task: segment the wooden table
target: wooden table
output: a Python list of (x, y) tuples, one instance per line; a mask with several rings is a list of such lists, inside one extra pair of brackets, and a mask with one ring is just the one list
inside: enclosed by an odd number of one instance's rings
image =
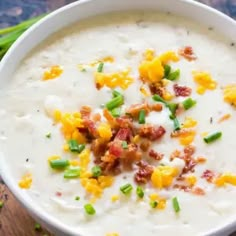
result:
[[(42, 229), (39, 231), (35, 231), (35, 221), (31, 218), (27, 212), (18, 202), (9, 191), (0, 178), (0, 201), (4, 201), (4, 206), (0, 210), (0, 235), (3, 236), (43, 236), (50, 235), (47, 231)], [(0, 0), (0, 28), (4, 27), (18, 23), (23, 20), (36, 15), (43, 13), (43, 12), (53, 10), (61, 6), (74, 1), (75, 0), (8, 0)], [(198, 0), (201, 2), (205, 3), (214, 7), (222, 11), (236, 19), (236, 0)], [(236, 236), (236, 233), (232, 235), (232, 236)]]

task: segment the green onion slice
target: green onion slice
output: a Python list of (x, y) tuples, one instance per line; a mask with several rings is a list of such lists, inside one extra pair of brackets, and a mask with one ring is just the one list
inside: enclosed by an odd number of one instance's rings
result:
[(73, 152), (81, 153), (85, 148), (85, 145), (83, 144), (79, 144), (76, 140), (72, 139), (68, 141), (70, 151)]
[(50, 132), (46, 134), (46, 138), (51, 138), (51, 133)]
[(90, 215), (94, 215), (96, 212), (96, 211), (92, 205), (93, 204), (85, 204), (84, 207), (86, 213)]
[(172, 200), (172, 204), (175, 211), (177, 213), (181, 210), (179, 204), (177, 197), (174, 197)]
[(177, 118), (176, 117), (173, 119), (174, 125), (174, 130), (176, 131), (181, 129), (181, 128), (180, 124)]
[(113, 110), (113, 109), (118, 107), (122, 105), (124, 101), (124, 99), (122, 95), (118, 95), (120, 96), (115, 97), (110, 101), (107, 103), (106, 104), (106, 108), (109, 110)]
[(180, 74), (180, 70), (178, 68), (176, 71), (172, 72), (168, 75), (166, 79), (173, 81), (177, 80), (179, 78)]
[(169, 75), (171, 71), (171, 67), (170, 66), (166, 64), (164, 67), (164, 78), (167, 78)]
[(97, 70), (97, 72), (101, 73), (102, 72), (104, 67), (104, 63), (102, 62), (100, 63), (99, 64)]
[(175, 115), (176, 111), (178, 107), (178, 104), (176, 103), (168, 103), (167, 107), (168, 107), (171, 113), (171, 114)]
[(156, 208), (158, 206), (158, 202), (156, 201), (150, 201), (150, 205), (152, 208)]
[(127, 141), (122, 141), (122, 148), (124, 149), (128, 149), (128, 146)]
[(141, 186), (137, 186), (136, 191), (136, 193), (139, 198), (143, 198), (144, 196), (144, 191), (142, 187)]
[(2, 201), (0, 201), (0, 207), (1, 209), (4, 205), (4, 202)]
[(75, 198), (76, 201), (79, 201), (80, 199), (79, 195), (78, 197), (77, 195)]
[(197, 102), (195, 102), (197, 101), (192, 99), (192, 98), (188, 98), (182, 102), (184, 109), (187, 110), (191, 108), (196, 105)]
[(112, 93), (113, 97), (122, 96), (122, 94), (116, 90), (115, 91), (114, 89)]
[(153, 95), (152, 99), (157, 102), (160, 102), (166, 105), (167, 107), (168, 105), (168, 104), (163, 98), (156, 94), (154, 95)]
[(67, 169), (66, 169), (64, 173), (64, 178), (65, 178), (67, 179), (80, 177), (80, 173), (81, 169), (78, 167), (71, 167)]
[(120, 117), (121, 113), (121, 108), (117, 107), (118, 108), (115, 108), (112, 110), (111, 111), (112, 116), (115, 117)]
[(123, 194), (128, 195), (130, 192), (131, 194), (131, 192), (133, 188), (131, 184), (126, 184), (122, 186), (121, 185), (120, 190)]
[(101, 167), (99, 166), (96, 166), (92, 167), (92, 173), (93, 177), (99, 177), (102, 173)]
[(146, 116), (145, 112), (146, 114), (145, 110), (141, 109), (143, 110), (140, 110), (139, 115), (139, 119), (138, 117), (139, 124), (145, 124), (145, 114)]
[(59, 159), (57, 160), (51, 160), (49, 161), (51, 168), (56, 169), (63, 169), (67, 167), (68, 165), (69, 167), (69, 161), (64, 159)]
[(41, 225), (39, 223), (35, 223), (35, 226), (34, 227), (36, 231), (40, 231), (41, 229)]
[(209, 135), (205, 137), (204, 136), (204, 141), (209, 144), (210, 143), (214, 142), (215, 141), (220, 138), (221, 138), (222, 134), (222, 132), (216, 132), (214, 133)]

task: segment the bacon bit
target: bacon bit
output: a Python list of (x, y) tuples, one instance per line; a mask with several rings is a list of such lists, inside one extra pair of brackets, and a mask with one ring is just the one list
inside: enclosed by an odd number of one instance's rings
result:
[(184, 153), (187, 157), (191, 157), (195, 152), (195, 147), (191, 145), (187, 146), (184, 148)]
[(199, 196), (205, 195), (205, 192), (202, 188), (198, 187), (194, 187), (196, 188), (192, 189), (192, 193), (196, 195), (201, 195)]
[(151, 142), (150, 141), (145, 139), (146, 140), (143, 140), (140, 144), (140, 148), (143, 152), (147, 152), (147, 151), (149, 148), (151, 144)]
[(97, 137), (98, 135), (97, 130), (95, 124), (92, 120), (88, 119), (84, 119), (83, 122), (84, 127), (88, 129), (89, 133), (94, 137)]
[(159, 103), (151, 105), (150, 110), (152, 111), (156, 111), (157, 112), (162, 111), (163, 107), (162, 104), (157, 104)]
[(94, 115), (93, 113), (92, 120), (95, 122), (101, 121), (101, 115), (99, 113), (95, 113)]
[(115, 125), (116, 124), (116, 120), (115, 119), (107, 109), (104, 109), (103, 111), (103, 115), (106, 119), (111, 125)]
[(178, 150), (176, 150), (172, 152), (170, 156), (170, 161), (172, 161), (176, 158), (180, 158), (181, 154), (182, 153)]
[(154, 170), (154, 167), (150, 165), (146, 162), (145, 161), (141, 161), (137, 163), (137, 165), (139, 168), (137, 172), (136, 172), (134, 177), (136, 182), (140, 184), (144, 184), (148, 182), (148, 181), (151, 177), (152, 174)]
[(196, 161), (198, 162), (196, 163), (201, 163), (201, 164), (206, 162), (206, 158), (204, 157), (197, 157)]
[(178, 84), (174, 84), (173, 88), (176, 96), (179, 97), (177, 96), (181, 96), (186, 97), (191, 95), (192, 89), (186, 86), (179, 86)]
[(103, 142), (105, 141), (100, 139), (96, 139), (92, 141), (91, 150), (93, 153), (95, 157), (99, 157), (99, 158), (105, 154), (107, 146), (107, 142)]
[(89, 119), (91, 112), (91, 107), (87, 106), (82, 106), (80, 110), (81, 115), (82, 119)]
[(148, 114), (150, 110), (148, 104), (146, 103), (142, 103), (144, 104), (135, 104), (131, 105), (131, 107), (126, 110), (126, 113), (131, 114), (132, 117), (137, 118), (139, 116), (139, 112), (142, 110), (145, 110), (146, 114)]
[(112, 154), (106, 153), (105, 155), (101, 157), (101, 159), (103, 162), (107, 162), (108, 163), (109, 162), (110, 163), (114, 162), (117, 158), (116, 156)]
[(197, 164), (196, 161), (191, 158), (187, 159), (185, 161), (185, 167), (183, 169), (182, 173), (185, 174), (189, 172), (194, 172), (194, 168), (196, 165)]
[(119, 127), (124, 128), (131, 128), (133, 127), (132, 118), (125, 116), (124, 117), (120, 117), (116, 118), (116, 122)]
[(160, 86), (162, 85), (158, 83), (154, 84), (153, 83), (149, 85), (149, 88), (152, 95), (157, 94), (161, 97), (163, 97), (163, 96), (165, 92), (165, 88)]
[(132, 138), (131, 130), (128, 128), (120, 128), (116, 135), (114, 140), (130, 141)]
[(156, 127), (158, 126), (147, 125), (144, 125), (140, 128), (139, 133), (139, 135), (142, 137), (144, 137), (152, 141), (154, 141), (162, 137), (166, 132), (166, 130), (161, 126)]
[(130, 169), (132, 168), (132, 164), (141, 160), (142, 153), (138, 151), (138, 147), (134, 144), (129, 144), (128, 147), (128, 149), (123, 151), (121, 159), (121, 162), (124, 168), (126, 169)]
[(149, 157), (153, 158), (155, 160), (160, 161), (162, 158), (163, 160), (164, 154), (160, 153), (157, 152), (152, 149), (151, 149), (149, 153)]
[(214, 176), (215, 178), (215, 173), (214, 175), (213, 171), (209, 170), (205, 170), (207, 171), (204, 171), (201, 177), (202, 178), (206, 179), (208, 182), (212, 183), (213, 181)]
[(121, 172), (120, 165), (120, 159), (113, 159), (113, 161), (107, 162), (102, 162), (98, 165), (101, 167), (103, 174), (114, 174), (116, 175), (120, 173)]
[(181, 49), (179, 49), (178, 54), (183, 57), (187, 60), (190, 61), (196, 60), (197, 58), (193, 51), (193, 48), (191, 46), (187, 46)]
[(58, 197), (61, 197), (62, 195), (62, 193), (58, 191), (54, 194)]
[(191, 187), (189, 186), (177, 184), (176, 184), (172, 187), (179, 190), (183, 190), (185, 192), (190, 192), (191, 191)]
[(231, 114), (225, 114), (225, 115), (221, 117), (218, 121), (218, 123), (220, 123), (229, 119), (230, 117), (231, 119)]
[(118, 140), (116, 141), (114, 141), (108, 144), (110, 145), (109, 149), (109, 154), (114, 156), (118, 158), (119, 156), (120, 158), (123, 151), (122, 144), (122, 142)]

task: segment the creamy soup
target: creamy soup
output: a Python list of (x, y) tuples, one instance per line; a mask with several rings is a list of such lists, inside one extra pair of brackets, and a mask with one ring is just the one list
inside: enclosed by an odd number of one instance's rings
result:
[(236, 218), (236, 160), (235, 155), (236, 107), (236, 50), (233, 42), (220, 36), (211, 28), (201, 26), (170, 14), (131, 12), (95, 17), (63, 30), (47, 40), (24, 59), (14, 75), (0, 91), (0, 148), (3, 153), (18, 186), (30, 196), (37, 205), (64, 224), (69, 226), (82, 235), (112, 236), (157, 235), (201, 235), (214, 228), (222, 226)]

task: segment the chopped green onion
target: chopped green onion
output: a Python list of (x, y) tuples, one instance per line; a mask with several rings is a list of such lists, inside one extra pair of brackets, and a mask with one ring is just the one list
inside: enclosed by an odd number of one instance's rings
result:
[(122, 141), (122, 148), (124, 149), (128, 149), (128, 146), (127, 141)]
[(173, 207), (176, 213), (177, 213), (181, 210), (179, 204), (177, 197), (174, 197), (172, 200)]
[(164, 67), (164, 78), (167, 78), (169, 75), (171, 71), (171, 67), (170, 66), (166, 64)]
[(112, 93), (113, 97), (121, 96), (123, 95), (119, 92), (115, 90), (114, 89)]
[(181, 127), (179, 122), (177, 118), (176, 117), (173, 119), (174, 125), (174, 129), (175, 131), (180, 130)]
[(120, 117), (121, 113), (121, 109), (119, 107), (117, 108), (113, 108), (115, 109), (111, 110), (111, 113), (113, 117)]
[(146, 113), (145, 115), (145, 110), (141, 109), (143, 110), (140, 110), (139, 114), (139, 118), (138, 121), (139, 119), (139, 124), (145, 124), (145, 117)]
[(123, 194), (128, 195), (130, 192), (131, 194), (131, 192), (133, 188), (131, 184), (126, 184), (122, 186), (121, 185), (120, 190)]
[(222, 132), (218, 132), (214, 133), (210, 135), (208, 135), (208, 136), (204, 138), (204, 141), (207, 143), (211, 143), (215, 141), (220, 138), (221, 138), (222, 134)]
[(166, 79), (173, 81), (178, 79), (180, 75), (180, 71), (178, 68), (176, 71), (172, 72), (168, 75)]
[(178, 107), (178, 104), (176, 103), (168, 103), (167, 107), (168, 107), (171, 113), (171, 114), (175, 115), (176, 111)]
[(91, 204), (85, 204), (84, 207), (86, 213), (90, 215), (94, 215), (96, 212), (94, 208)]
[(93, 177), (99, 177), (102, 173), (101, 167), (99, 166), (96, 166), (92, 167), (92, 173)]
[(164, 99), (159, 96), (160, 95), (154, 94), (156, 95), (153, 95), (152, 99), (157, 102), (160, 102), (166, 105), (167, 107), (168, 105), (168, 104)]
[(34, 229), (37, 231), (40, 231), (41, 229), (41, 225), (39, 223), (35, 223)]
[(46, 134), (47, 139), (48, 138), (51, 138), (51, 133), (50, 132)]
[(85, 148), (85, 145), (83, 144), (79, 144), (76, 140), (72, 139), (68, 141), (70, 151), (73, 152), (81, 153)]
[(51, 168), (56, 169), (63, 169), (69, 165), (69, 161), (64, 159), (59, 159), (57, 160), (50, 160), (50, 164)]
[(65, 178), (67, 179), (80, 177), (80, 173), (81, 169), (78, 167), (71, 167), (67, 169), (66, 169), (64, 173), (64, 178)]
[(101, 73), (103, 71), (104, 63), (102, 62), (100, 63), (99, 64), (97, 70), (97, 72)]
[(137, 186), (136, 191), (136, 193), (139, 198), (143, 198), (144, 196), (144, 192), (142, 187), (141, 186)]
[(150, 205), (152, 208), (156, 208), (158, 206), (158, 202), (156, 201), (150, 201)]
[(124, 101), (124, 99), (122, 95), (118, 95), (120, 96), (115, 97), (110, 101), (107, 103), (106, 104), (106, 108), (109, 110), (113, 110), (113, 109), (118, 107), (122, 105)]
[(0, 201), (0, 209), (4, 206), (4, 202), (2, 201)]
[(80, 70), (82, 71), (80, 72), (86, 72), (86, 69), (84, 68)]
[(197, 101), (192, 99), (192, 98), (188, 98), (182, 102), (184, 109), (187, 110), (191, 108), (196, 105), (197, 102), (195, 102)]
[(75, 198), (76, 201), (79, 201), (80, 199), (79, 195), (78, 197), (77, 195)]

